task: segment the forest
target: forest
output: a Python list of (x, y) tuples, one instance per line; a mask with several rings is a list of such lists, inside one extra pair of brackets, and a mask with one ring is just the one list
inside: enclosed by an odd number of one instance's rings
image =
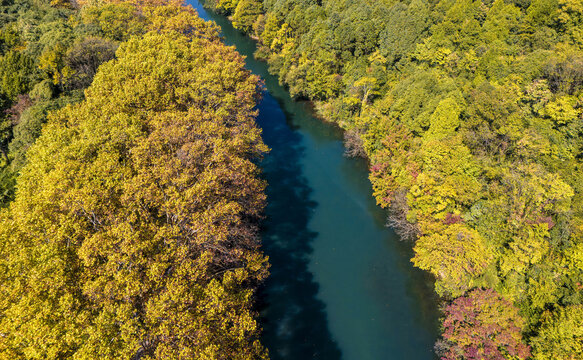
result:
[(267, 258), (259, 247), (257, 228), (265, 201), (265, 182), (259, 178), (258, 161), (267, 151), (255, 122), (260, 80), (243, 67), (243, 58), (221, 42), (217, 26), (201, 20), (193, 9), (178, 2), (92, 2), (77, 4), (59, 0), (3, 0), (0, 9), (0, 82), (2, 114), (2, 208), (0, 212), (0, 359), (266, 359), (268, 351), (258, 342), (259, 329), (253, 304), (255, 288), (268, 274)]
[[(254, 120), (262, 81), (244, 68), (244, 59), (221, 41), (218, 26), (202, 21), (193, 9), (176, 0), (0, 0), (0, 359), (268, 359), (267, 349), (259, 342), (260, 329), (254, 304), (256, 287), (268, 276), (269, 261), (260, 246), (258, 227), (267, 198), (257, 162), (269, 151)], [(434, 348), (441, 360), (499, 359), (572, 360), (583, 358), (583, 6), (582, 0), (209, 0), (206, 5), (230, 18), (235, 27), (258, 41), (256, 57), (266, 61), (293, 98), (311, 101), (320, 117), (345, 129), (346, 156), (367, 157), (374, 198), (387, 212), (387, 224), (414, 248), (413, 265), (432, 274), (442, 304), (441, 335)]]
[(583, 146), (583, 1), (574, 0), (207, 0), (205, 5), (229, 17), (236, 28), (258, 40), (257, 58), (265, 60), (293, 97), (312, 101), (320, 117), (345, 129), (346, 155), (368, 157), (370, 177), (377, 203), (388, 211), (387, 223), (414, 246), (413, 264), (435, 277), (435, 290), (442, 300), (442, 335), (434, 347), (442, 360), (497, 359), (575, 360), (583, 358)]

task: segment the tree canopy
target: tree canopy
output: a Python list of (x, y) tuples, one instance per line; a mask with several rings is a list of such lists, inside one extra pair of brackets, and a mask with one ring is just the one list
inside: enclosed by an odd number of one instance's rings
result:
[[(259, 79), (245, 69), (242, 57), (219, 41), (216, 27), (200, 20), (191, 8), (172, 5), (144, 9), (141, 34), (121, 43), (112, 57), (112, 45), (123, 38), (87, 38), (63, 53), (74, 73), (85, 72), (75, 83), (81, 87), (92, 78), (83, 99), (54, 106), (37, 99), (19, 118), (18, 149), (27, 155), (17, 180), (15, 198), (0, 215), (0, 357), (38, 359), (123, 359), (262, 359), (268, 356), (258, 339), (259, 329), (253, 309), (254, 289), (267, 275), (267, 259), (261, 252), (256, 228), (265, 202), (264, 185), (255, 162), (268, 150), (254, 121)], [(37, 117), (48, 118), (41, 131), (34, 122)], [(19, 134), (23, 132), (39, 132), (35, 141)], [(45, 89), (66, 84), (50, 83)]]

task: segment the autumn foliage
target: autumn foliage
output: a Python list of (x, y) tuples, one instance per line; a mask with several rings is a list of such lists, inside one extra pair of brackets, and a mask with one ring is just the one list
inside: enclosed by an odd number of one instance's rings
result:
[(490, 289), (486, 290), (476, 289), (464, 296), (458, 298), (444, 308), (443, 335), (443, 341), (438, 344), (438, 351), (442, 353), (441, 360), (488, 360), (527, 359), (530, 355), (530, 349), (522, 343), (521, 331), (525, 321), (518, 314), (518, 309), (494, 291)]
[(258, 340), (259, 328), (253, 311), (254, 287), (267, 276), (267, 259), (260, 251), (256, 225), (265, 203), (264, 182), (258, 178), (257, 160), (267, 151), (254, 120), (259, 80), (243, 67), (243, 58), (220, 42), (215, 28), (201, 21), (190, 9), (181, 14), (179, 8), (159, 8), (151, 12), (174, 15), (152, 21), (156, 29), (121, 44), (113, 60), (100, 66), (82, 102), (51, 113), (41, 136), (27, 152), (27, 162), (18, 178), (15, 200), (0, 215), (0, 358), (40, 359), (266, 359), (267, 353)]

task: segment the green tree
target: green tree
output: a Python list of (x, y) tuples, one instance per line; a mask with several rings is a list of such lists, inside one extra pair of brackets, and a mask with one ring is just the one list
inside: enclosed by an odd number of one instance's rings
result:
[(234, 11), (233, 18), (233, 25), (235, 28), (247, 33), (251, 32), (253, 25), (259, 16), (262, 12), (262, 3), (257, 0), (240, 0), (237, 5)]
[(0, 92), (13, 101), (15, 100), (18, 95), (27, 93), (31, 88), (31, 86), (36, 76), (34, 65), (34, 60), (29, 56), (24, 53), (16, 51), (10, 51), (0, 59)]

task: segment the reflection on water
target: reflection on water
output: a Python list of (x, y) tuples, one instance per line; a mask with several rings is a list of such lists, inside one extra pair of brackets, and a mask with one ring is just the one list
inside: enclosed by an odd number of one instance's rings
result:
[(313, 118), (307, 106), (290, 100), (288, 93), (279, 85), (277, 79), (267, 73), (266, 64), (253, 60), (254, 42), (233, 29), (225, 18), (206, 12), (197, 1), (190, 1), (203, 18), (216, 21), (221, 27), (226, 41), (247, 57), (247, 67), (264, 79), (267, 91), (259, 105), (258, 123), (262, 127), (264, 141), (272, 149), (262, 162), (263, 175), (268, 182), (266, 217), (262, 227), (262, 237), (265, 253), (270, 257), (271, 275), (258, 294), (263, 333), (262, 342), (268, 347), (272, 360), (326, 359), (367, 360), (388, 359), (433, 360), (432, 347), (438, 332), (437, 307), (430, 279), (422, 272), (414, 268), (409, 260), (412, 256), (411, 245), (400, 242), (392, 231), (384, 227), (385, 213), (375, 205), (368, 180), (366, 161), (344, 159), (340, 130)]

